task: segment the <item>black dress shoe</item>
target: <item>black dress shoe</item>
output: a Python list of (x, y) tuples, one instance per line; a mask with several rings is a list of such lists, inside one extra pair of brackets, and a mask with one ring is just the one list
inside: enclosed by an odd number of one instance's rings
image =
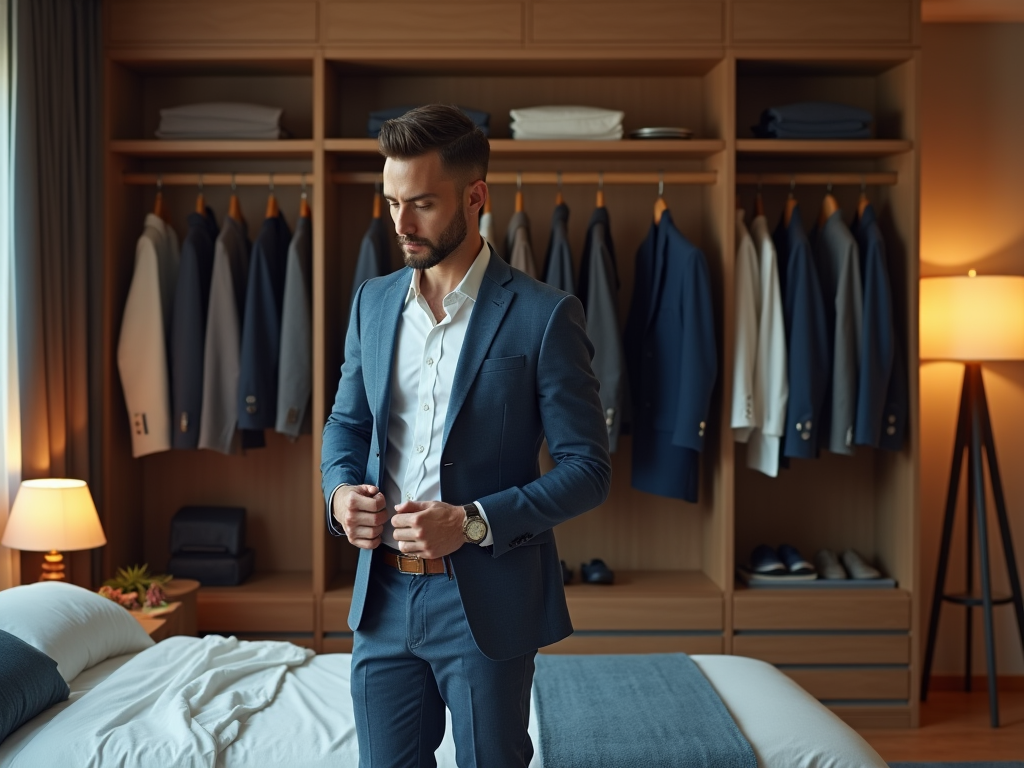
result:
[(567, 566), (564, 560), (560, 560), (562, 572), (563, 586), (571, 583), (573, 577), (573, 573), (572, 569)]
[(614, 572), (600, 559), (592, 559), (590, 564), (581, 564), (581, 579), (584, 583), (599, 584), (612, 584), (614, 581)]

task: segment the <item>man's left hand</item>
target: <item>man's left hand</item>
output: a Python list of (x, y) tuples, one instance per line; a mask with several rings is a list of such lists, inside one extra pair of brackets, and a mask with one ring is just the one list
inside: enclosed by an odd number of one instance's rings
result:
[(462, 506), (455, 506), (439, 501), (407, 501), (396, 506), (392, 522), (395, 528), (394, 535), (401, 551), (405, 554), (416, 555), (425, 559), (432, 559), (446, 556), (460, 548), (464, 542), (463, 525), (466, 518), (466, 513)]

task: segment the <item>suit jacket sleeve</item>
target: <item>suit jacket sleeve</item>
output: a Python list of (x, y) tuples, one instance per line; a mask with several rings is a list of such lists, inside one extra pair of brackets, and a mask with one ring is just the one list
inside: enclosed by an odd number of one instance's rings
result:
[(878, 447), (883, 429), (883, 414), (887, 400), (887, 388), (892, 372), (894, 356), (894, 334), (892, 299), (883, 242), (876, 231), (861, 239), (862, 252), (864, 300), (859, 374), (856, 434), (855, 443)]
[(754, 395), (758, 337), (757, 294), (758, 281), (756, 254), (752, 240), (742, 220), (738, 218), (737, 223), (738, 246), (735, 279), (735, 314), (732, 405), (730, 426), (734, 429), (734, 437), (737, 442), (747, 442), (751, 429), (760, 425), (761, 414), (757, 412)]
[(582, 306), (574, 296), (565, 296), (556, 306), (545, 329), (537, 366), (537, 392), (541, 419), (550, 454), (557, 465), (550, 471), (522, 487), (512, 487), (476, 500), (486, 509), (494, 540), (493, 553), (495, 558), (516, 547), (515, 541), (526, 532), (534, 536), (603, 503), (609, 490), (611, 473), (606, 426), (601, 409), (597, 380), (589, 367), (594, 349), (588, 338)]
[(365, 476), (373, 429), (373, 419), (370, 405), (367, 399), (362, 367), (360, 306), (365, 283), (357, 289), (353, 301), (345, 345), (345, 357), (335, 401), (323, 431), (321, 468), (323, 493), (325, 497), (327, 526), (332, 535), (343, 536), (344, 532), (335, 525), (331, 514), (330, 503), (332, 492), (342, 483), (361, 484)]
[(697, 251), (687, 265), (680, 310), (682, 327), (680, 360), (681, 370), (680, 381), (686, 384), (680, 388), (676, 422), (673, 429), (673, 444), (700, 452), (703, 447), (712, 391), (717, 377), (717, 356), (711, 285), (706, 261), (701, 251)]

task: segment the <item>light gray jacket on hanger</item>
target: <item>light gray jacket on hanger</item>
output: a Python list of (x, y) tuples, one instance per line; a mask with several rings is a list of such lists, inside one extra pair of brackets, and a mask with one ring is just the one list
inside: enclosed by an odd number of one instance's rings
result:
[(311, 428), (305, 417), (310, 400), (312, 383), (311, 276), (312, 242), (311, 221), (308, 217), (299, 217), (288, 251), (282, 315), (276, 424), (275, 430), (294, 439), (302, 432), (309, 432)]
[(519, 211), (514, 214), (509, 224), (507, 232), (506, 245), (507, 260), (511, 266), (525, 273), (531, 277), (536, 278), (537, 274), (534, 262), (529, 220), (525, 212)]

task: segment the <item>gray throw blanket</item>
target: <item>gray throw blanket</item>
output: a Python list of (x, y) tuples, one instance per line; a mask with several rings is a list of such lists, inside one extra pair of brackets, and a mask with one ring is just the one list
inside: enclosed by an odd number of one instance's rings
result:
[(546, 768), (757, 768), (756, 756), (721, 700), (694, 662), (686, 654), (650, 654), (646, 655), (537, 656), (534, 695), (540, 731), (540, 753)]

